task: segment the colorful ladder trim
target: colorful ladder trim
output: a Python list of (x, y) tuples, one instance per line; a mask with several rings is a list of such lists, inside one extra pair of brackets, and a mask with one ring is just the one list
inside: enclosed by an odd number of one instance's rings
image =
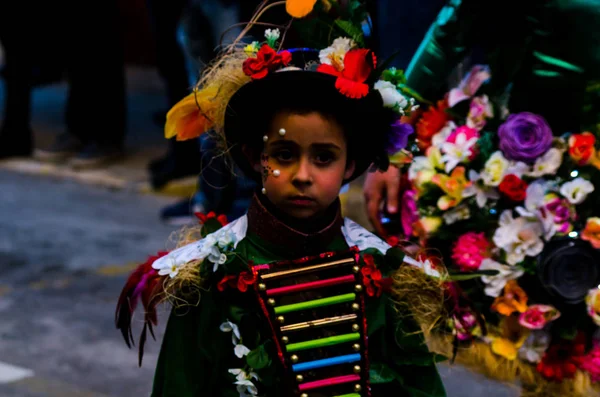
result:
[(299, 390), (302, 391), (316, 389), (329, 386), (353, 382), (360, 381), (360, 375), (346, 375), (342, 376), (315, 381), (303, 383), (298, 385)]
[(263, 280), (270, 280), (283, 277), (295, 276), (296, 275), (313, 272), (344, 265), (350, 265), (355, 263), (355, 261), (352, 257), (331, 262), (309, 266), (301, 268), (298, 268), (271, 273), (264, 274), (260, 275)]
[(331, 366), (356, 362), (361, 360), (361, 356), (358, 352), (354, 354), (352, 354), (329, 358), (307, 362), (293, 365), (292, 368), (294, 372), (304, 371)]
[(300, 284), (276, 288), (271, 289), (266, 291), (266, 296), (275, 296), (285, 294), (289, 294), (308, 290), (326, 287), (336, 285), (347, 283), (351, 283), (355, 281), (355, 275), (347, 275), (339, 277)]
[(361, 395), (357, 393), (349, 393), (351, 394), (347, 394), (335, 396), (333, 397), (361, 397)]
[(282, 306), (274, 307), (274, 314), (281, 314), (320, 307), (354, 301), (356, 297), (356, 293), (349, 293), (340, 295), (303, 302), (292, 304)]
[(285, 346), (287, 351), (288, 352), (292, 352), (309, 349), (335, 345), (338, 344), (353, 341), (360, 339), (360, 333), (356, 332), (358, 333), (353, 333), (340, 335), (308, 341), (289, 344)]
[(335, 325), (354, 321), (358, 318), (356, 314), (349, 314), (345, 315), (327, 318), (309, 321), (289, 325), (280, 327), (282, 332), (288, 332), (306, 329), (309, 328), (314, 328), (331, 325)]

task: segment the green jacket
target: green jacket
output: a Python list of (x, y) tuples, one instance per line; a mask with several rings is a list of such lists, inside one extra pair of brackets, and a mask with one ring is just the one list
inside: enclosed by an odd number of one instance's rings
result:
[(448, 79), (457, 68), (460, 74), (466, 72), (462, 63), (468, 55), (474, 62), (487, 64), (491, 67), (493, 91), (498, 95), (510, 92), (509, 110), (513, 113), (524, 111), (539, 113), (548, 120), (556, 135), (584, 130), (597, 130), (600, 120), (600, 0), (514, 0), (492, 1), (470, 0), (450, 0), (437, 17), (407, 69), (408, 85), (429, 100), (436, 100), (448, 91)]
[[(269, 323), (257, 299), (257, 290), (250, 288), (244, 292), (230, 286), (219, 288), (219, 282), (224, 279), (220, 269), (214, 272), (212, 262), (206, 271), (211, 274), (197, 304), (173, 310), (167, 326), (156, 370), (152, 397), (235, 396), (253, 395), (242, 385), (237, 391), (236, 378), (228, 369), (244, 369), (249, 375), (251, 371), (260, 379), (251, 376), (250, 380), (257, 388), (258, 396), (278, 396), (299, 395), (293, 374), (282, 368)], [(267, 211), (259, 201), (255, 198), (248, 213), (233, 224), (235, 248), (232, 252), (243, 264), (238, 271), (248, 270), (248, 264), (264, 264), (327, 252), (347, 251), (352, 243), (360, 249), (360, 258), (369, 253), (385, 277), (402, 263), (403, 254), (352, 222), (341, 218), (338, 209), (324, 226), (314, 233), (302, 233), (285, 225)], [(370, 368), (368, 376), (373, 396), (445, 396), (445, 391), (435, 365), (437, 356), (429, 352), (415, 322), (398, 315), (388, 293), (384, 292), (380, 297), (365, 295), (365, 315), (368, 326), (368, 349), (360, 353), (367, 355)], [(364, 391), (353, 395), (352, 384), (310, 391), (309, 396), (366, 395)], [(302, 373), (305, 382), (334, 376), (336, 371), (346, 371), (334, 368)], [(233, 349), (236, 341), (249, 349), (250, 353), (239, 358)], [(194, 252), (197, 242), (180, 249), (180, 252)], [(326, 316), (335, 306), (330, 309), (312, 309), (320, 316)], [(239, 328), (239, 338), (235, 340), (233, 332), (230, 323)], [(310, 350), (297, 353), (300, 357), (312, 354)], [(326, 290), (317, 293), (317, 298), (329, 294)], [(228, 272), (239, 264), (230, 264)]]

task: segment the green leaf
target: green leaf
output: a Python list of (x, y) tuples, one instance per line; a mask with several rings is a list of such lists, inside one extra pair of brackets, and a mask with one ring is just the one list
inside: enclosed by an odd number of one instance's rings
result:
[(500, 272), (496, 270), (480, 270), (473, 272), (465, 273), (461, 273), (449, 272), (449, 276), (450, 280), (455, 281), (461, 281), (473, 279), (478, 278), (484, 276), (495, 276)]
[(264, 368), (270, 365), (271, 361), (264, 346), (265, 345), (261, 345), (250, 352), (246, 357), (246, 361), (247, 365), (256, 370)]
[(344, 20), (335, 20), (335, 25), (357, 43), (360, 47), (364, 47), (365, 43), (364, 42), (364, 36), (361, 28), (355, 25), (351, 22)]
[(423, 104), (430, 105), (434, 104), (432, 102), (424, 98), (419, 94), (415, 91), (406, 85), (404, 84), (400, 84), (396, 87), (404, 94), (413, 97), (420, 103)]
[(235, 324), (240, 324), (242, 316), (245, 314), (245, 310), (240, 307), (233, 305), (232, 304), (229, 308), (229, 321), (230, 321)]

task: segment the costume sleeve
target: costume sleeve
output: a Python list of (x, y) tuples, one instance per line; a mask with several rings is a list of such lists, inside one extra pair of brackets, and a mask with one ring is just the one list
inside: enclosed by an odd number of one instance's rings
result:
[(428, 31), (425, 37), (411, 61), (406, 71), (407, 85), (426, 99), (433, 100), (442, 96), (447, 90), (447, 81), (451, 72), (472, 48), (474, 40), (478, 38), (477, 31), (483, 20), (491, 18), (484, 15), (484, 4), (489, 10), (491, 2), (476, 0), (449, 0), (447, 4), (440, 12)]
[[(371, 360), (370, 377), (373, 390), (373, 396), (395, 396), (442, 397), (446, 395), (444, 387), (436, 367), (436, 363), (445, 359), (429, 351), (420, 328), (412, 318), (405, 313), (399, 312), (391, 296), (384, 292), (380, 299), (369, 299), (367, 309), (367, 318), (369, 326), (369, 356)], [(374, 254), (377, 263), (384, 276), (389, 276), (389, 272), (401, 265), (401, 256), (395, 254), (383, 256)]]
[(155, 374), (152, 397), (183, 397), (204, 395), (209, 396), (238, 396), (231, 381), (227, 376), (227, 364), (228, 354), (232, 352), (231, 341), (231, 335), (220, 331), (221, 312), (222, 304), (215, 299), (213, 293), (209, 291), (202, 294), (199, 306), (174, 308), (171, 313), (163, 340)]

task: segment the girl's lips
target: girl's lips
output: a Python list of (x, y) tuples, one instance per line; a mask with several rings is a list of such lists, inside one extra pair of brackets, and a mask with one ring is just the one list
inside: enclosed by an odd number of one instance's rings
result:
[(289, 201), (293, 204), (299, 206), (307, 206), (312, 205), (315, 201), (315, 200), (309, 197), (303, 196), (294, 196), (289, 198)]

